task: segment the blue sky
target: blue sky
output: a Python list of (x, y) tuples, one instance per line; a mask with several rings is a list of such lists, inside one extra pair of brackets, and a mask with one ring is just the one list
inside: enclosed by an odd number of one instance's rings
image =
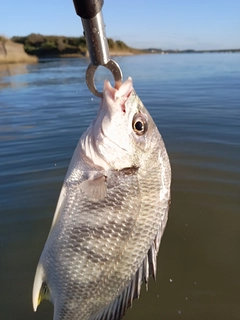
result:
[[(146, 1), (140, 0), (104, 0), (103, 13), (107, 37), (126, 42), (129, 46), (140, 48), (147, 48), (152, 47), (166, 49), (217, 49), (240, 48), (240, 0), (150, 0)], [(80, 18), (76, 15), (72, 0), (43, 0), (39, 1), (31, 0), (12, 1), (0, 0), (0, 34), (10, 37), (17, 35), (23, 36), (32, 33), (39, 33), (47, 35), (81, 36), (83, 31)]]

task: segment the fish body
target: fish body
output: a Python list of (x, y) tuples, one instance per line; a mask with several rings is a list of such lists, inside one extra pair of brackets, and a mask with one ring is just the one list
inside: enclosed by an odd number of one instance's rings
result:
[(112, 88), (109, 82), (105, 81), (103, 92), (103, 97), (97, 117), (82, 136), (76, 148), (63, 184), (50, 232), (38, 264), (33, 287), (33, 305), (35, 310), (42, 299), (47, 298), (54, 303), (54, 320), (117, 320), (121, 318), (134, 299), (139, 296), (141, 284), (148, 281), (149, 276), (156, 277), (156, 259), (162, 235), (166, 225), (170, 199), (171, 170), (165, 146), (160, 134), (150, 115), (134, 91), (131, 77), (118, 89)]

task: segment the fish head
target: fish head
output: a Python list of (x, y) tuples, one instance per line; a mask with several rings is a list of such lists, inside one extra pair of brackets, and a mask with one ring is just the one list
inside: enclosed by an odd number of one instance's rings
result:
[[(155, 148), (159, 146), (159, 140), (161, 137), (155, 124), (152, 118), (137, 95), (133, 87), (132, 79), (128, 78), (118, 89), (112, 87), (108, 80), (104, 81), (103, 98), (101, 102), (99, 111), (97, 116), (87, 131), (83, 140), (86, 153), (92, 158), (93, 162), (101, 166), (107, 170), (111, 169), (118, 170), (131, 167), (139, 167), (149, 153), (154, 152)], [(88, 141), (91, 147), (87, 147), (86, 141)]]

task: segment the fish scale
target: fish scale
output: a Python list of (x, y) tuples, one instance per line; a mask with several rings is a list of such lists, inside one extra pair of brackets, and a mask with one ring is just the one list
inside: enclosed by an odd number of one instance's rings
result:
[[(133, 89), (131, 80), (127, 80), (120, 89), (125, 101), (125, 109), (114, 97), (116, 90), (105, 83), (104, 95), (97, 118), (93, 122), (81, 138), (75, 151), (66, 176), (60, 196), (50, 233), (39, 261), (33, 291), (33, 303), (47, 297), (54, 303), (54, 320), (119, 320), (135, 298), (139, 296), (141, 283), (148, 280), (149, 276), (156, 276), (156, 259), (161, 238), (166, 225), (169, 205), (171, 172), (167, 153), (162, 139), (152, 119)], [(147, 128), (146, 133), (137, 135), (132, 128), (135, 117), (146, 123)], [(126, 97), (123, 92), (132, 93)], [(43, 295), (43, 285), (45, 290)]]

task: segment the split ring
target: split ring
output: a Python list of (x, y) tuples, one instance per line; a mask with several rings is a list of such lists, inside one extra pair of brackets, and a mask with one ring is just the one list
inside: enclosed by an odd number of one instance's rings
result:
[[(96, 96), (101, 98), (103, 97), (103, 93), (97, 90), (96, 86), (95, 85), (94, 76), (96, 71), (98, 67), (90, 63), (90, 64), (87, 69), (86, 74), (86, 83), (90, 91), (91, 92)], [(109, 60), (107, 64), (103, 65), (105, 67), (108, 69), (109, 69), (113, 76), (115, 81), (115, 88), (118, 89), (122, 83), (122, 81), (123, 79), (121, 70), (118, 64), (113, 60)]]

